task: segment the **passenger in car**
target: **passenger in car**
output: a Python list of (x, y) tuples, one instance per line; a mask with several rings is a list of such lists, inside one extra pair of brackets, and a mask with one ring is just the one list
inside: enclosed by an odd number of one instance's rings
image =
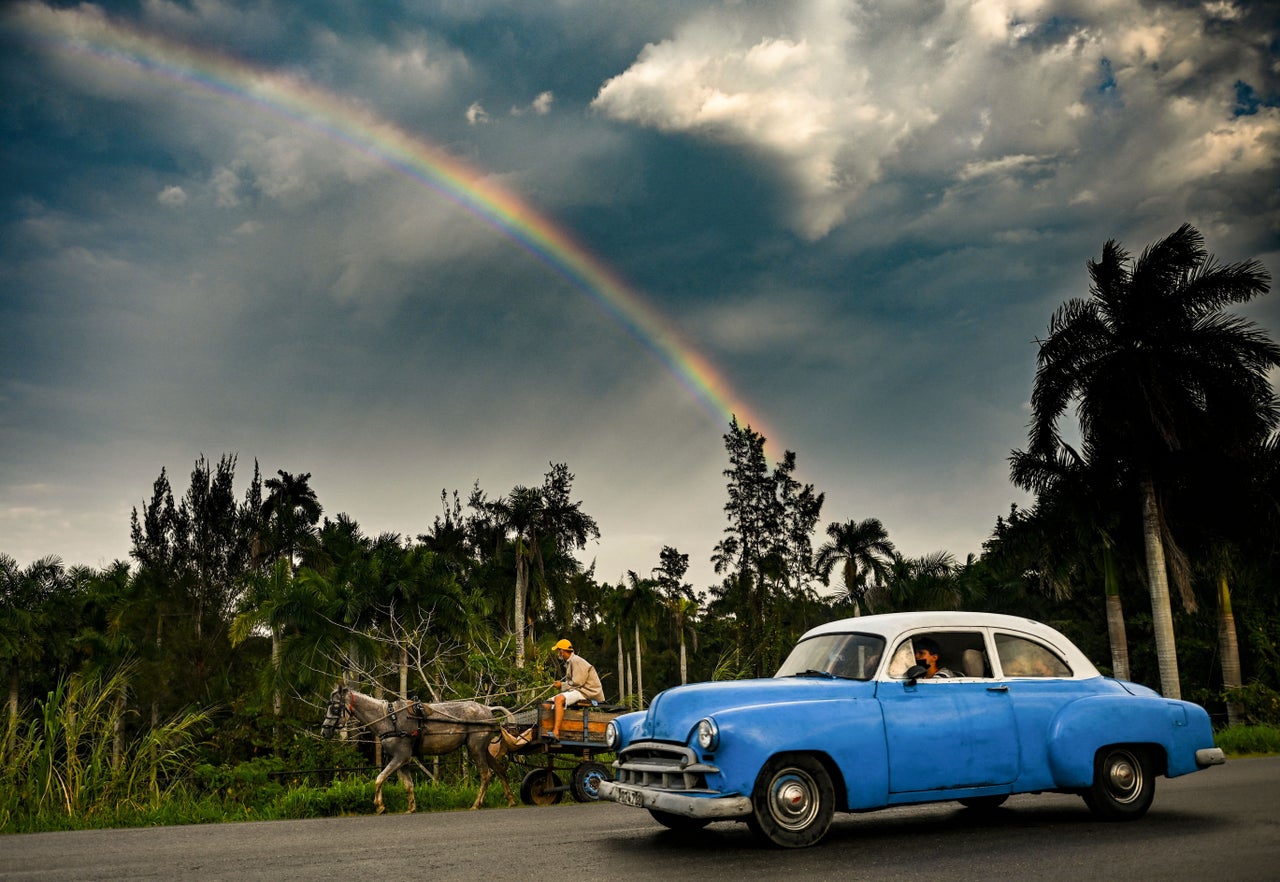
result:
[(939, 666), (939, 660), (940, 648), (936, 641), (928, 637), (913, 639), (916, 663), (927, 668), (924, 678), (952, 678), (957, 676), (954, 672), (944, 667)]

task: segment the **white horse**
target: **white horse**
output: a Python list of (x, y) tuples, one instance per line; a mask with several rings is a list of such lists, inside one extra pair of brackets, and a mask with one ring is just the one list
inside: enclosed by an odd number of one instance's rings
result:
[(472, 761), (479, 771), (481, 780), (480, 790), (472, 809), (480, 808), (495, 773), (502, 786), (509, 806), (517, 804), (505, 775), (507, 742), (491, 708), (474, 701), (455, 701), (432, 704), (376, 699), (340, 684), (331, 694), (322, 727), (323, 737), (331, 737), (345, 714), (350, 714), (378, 737), (389, 760), (377, 777), (374, 804), (379, 815), (385, 811), (382, 794), (383, 783), (396, 772), (407, 793), (408, 813), (416, 810), (413, 780), (406, 766), (414, 756), (435, 756), (450, 753), (465, 744)]

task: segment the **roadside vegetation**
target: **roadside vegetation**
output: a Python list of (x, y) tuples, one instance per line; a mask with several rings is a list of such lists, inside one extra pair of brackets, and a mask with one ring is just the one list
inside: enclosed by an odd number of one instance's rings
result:
[[(466, 697), (515, 710), (536, 706), (555, 678), (550, 645), (564, 635), (600, 670), (609, 700), (641, 708), (660, 690), (680, 682), (770, 675), (801, 632), (833, 617), (904, 610), (965, 609), (1025, 615), (1062, 629), (1104, 672), (1206, 705), (1229, 755), (1280, 752), (1280, 557), (1280, 408), (1269, 378), (1280, 365), (1280, 348), (1257, 326), (1225, 310), (1267, 293), (1271, 280), (1255, 261), (1223, 266), (1206, 253), (1198, 232), (1185, 226), (1133, 258), (1112, 241), (1092, 263), (1089, 295), (1064, 304), (1050, 320), (1030, 398), (1033, 412), (1026, 450), (1011, 451), (1011, 480), (1034, 494), (1034, 503), (997, 517), (980, 554), (959, 561), (947, 550), (906, 557), (873, 512), (824, 512), (824, 493), (799, 481), (795, 451), (770, 463), (761, 434), (733, 420), (725, 435), (725, 529), (710, 558), (719, 582), (694, 587), (678, 537), (615, 581), (603, 581), (584, 559), (601, 529), (575, 496), (569, 465), (552, 462), (540, 482), (502, 492), (441, 490), (439, 514), (401, 534), (367, 535), (349, 512), (327, 517), (309, 473), (278, 470), (264, 481), (256, 461), (246, 486), (237, 492), (238, 455), (196, 459), (185, 492), (176, 493), (164, 468), (130, 519), (130, 558), (95, 570), (48, 557), (25, 565), (0, 552), (0, 667), (8, 690), (0, 734), (0, 832), (311, 816), (370, 811), (378, 746), (358, 736), (326, 743), (316, 736), (327, 695), (343, 679), (370, 694), (435, 701)], [(469, 806), (478, 782), (456, 755), (415, 771), (421, 810)], [(401, 788), (389, 786), (388, 811), (403, 809)]]

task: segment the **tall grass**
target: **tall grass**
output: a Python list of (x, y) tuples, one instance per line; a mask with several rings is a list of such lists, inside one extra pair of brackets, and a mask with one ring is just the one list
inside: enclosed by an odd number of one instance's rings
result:
[(95, 815), (105, 820), (123, 812), (155, 811), (179, 796), (192, 760), (198, 731), (209, 719), (204, 711), (189, 713), (126, 738), (124, 695), (134, 669), (127, 665), (109, 674), (74, 675), (61, 682), (28, 713), (8, 720), (3, 743), (6, 747), (0, 768), (0, 832), (15, 826), (28, 827), (36, 818), (40, 827), (94, 826)]
[(1215, 743), (1229, 756), (1264, 755), (1280, 755), (1280, 727), (1269, 725), (1241, 725), (1227, 728), (1215, 733)]

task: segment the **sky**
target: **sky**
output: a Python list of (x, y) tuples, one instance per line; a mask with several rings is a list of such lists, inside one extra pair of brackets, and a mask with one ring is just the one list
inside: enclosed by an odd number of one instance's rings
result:
[[(421, 0), (370, 4), (344, 0), (139, 0), (115, 3), (8, 2), (0, 10), (0, 548), (23, 565), (47, 555), (96, 568), (129, 556), (129, 512), (145, 503), (162, 468), (181, 496), (196, 458), (236, 454), (238, 494), (254, 471), (307, 473), (327, 516), (347, 513), (369, 533), (422, 534), (441, 510), (440, 494), (540, 485), (551, 462), (569, 464), (576, 498), (602, 531), (581, 556), (603, 582), (654, 569), (664, 544), (688, 554), (695, 588), (717, 582), (709, 559), (726, 526), (725, 434), (732, 416), (767, 436), (771, 461), (795, 450), (799, 479), (826, 495), (815, 546), (829, 523), (878, 517), (902, 554), (979, 554), (998, 517), (1030, 500), (1007, 480), (1009, 451), (1024, 447), (1037, 347), (1057, 306), (1088, 293), (1087, 263), (1112, 238), (1133, 253), (1190, 222), (1223, 263), (1256, 258), (1280, 272), (1280, 16), (1273, 3), (1112, 0)], [(1239, 310), (1276, 336), (1280, 301), (1274, 293)]]

